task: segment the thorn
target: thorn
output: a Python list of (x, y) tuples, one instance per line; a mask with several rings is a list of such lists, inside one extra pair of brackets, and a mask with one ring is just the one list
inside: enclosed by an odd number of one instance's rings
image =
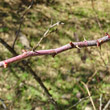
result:
[(56, 54), (57, 53), (53, 54), (52, 55), (53, 59), (54, 58)]
[(52, 57), (56, 57), (55, 56), (57, 53), (54, 49), (53, 52)]
[(109, 39), (110, 37), (110, 36), (107, 32), (106, 35), (106, 37), (107, 35)]
[(87, 41), (85, 37), (83, 36), (84, 41)]
[(24, 53), (28, 51), (27, 50), (22, 49), (23, 54)]
[(97, 40), (97, 47), (100, 47), (101, 50), (101, 44), (102, 40)]
[(77, 44), (76, 47), (76, 48), (81, 49)]
[(3, 64), (4, 62), (4, 68), (7, 68), (8, 65), (7, 62), (4, 61)]
[(103, 40), (99, 40), (99, 41), (101, 44)]
[(32, 51), (35, 52), (36, 50), (36, 48), (33, 48)]
[(86, 46), (88, 46), (87, 40), (84, 41)]
[(108, 36), (108, 35), (107, 31), (105, 35)]
[(71, 47), (75, 47), (75, 46), (71, 41), (70, 43)]
[(24, 50), (23, 48), (22, 53), (25, 54), (26, 54), (27, 50)]
[(97, 47), (101, 46), (100, 45), (100, 44), (99, 40), (95, 41), (97, 42)]

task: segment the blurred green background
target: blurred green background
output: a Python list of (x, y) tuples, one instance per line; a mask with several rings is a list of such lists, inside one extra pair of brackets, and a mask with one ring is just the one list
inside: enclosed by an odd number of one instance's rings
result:
[[(90, 91), (97, 110), (99, 109), (100, 103), (99, 99), (102, 94), (102, 108), (104, 107), (110, 98), (110, 51), (110, 43), (108, 42), (101, 46), (101, 50), (99, 47), (93, 47), (83, 48), (79, 50), (77, 48), (66, 51), (57, 55), (53, 58), (52, 56), (48, 56), (32, 57), (27, 59), (30, 63), (31, 66), (36, 73), (40, 77), (47, 88), (54, 98), (58, 103), (62, 110), (88, 110), (87, 107), (91, 110), (93, 110), (92, 105), (89, 98), (85, 98), (85, 97), (89, 96), (84, 86), (81, 82), (82, 81), (87, 84)], [(50, 30), (47, 36), (42, 41), (37, 49), (38, 50), (50, 49), (59, 47), (66, 44), (70, 42), (83, 41), (84, 39), (89, 40), (97, 39), (105, 36), (105, 33), (110, 31), (110, 0), (34, 0), (33, 6), (28, 10), (24, 17), (21, 27), (21, 31), (27, 38), (31, 47), (31, 48), (37, 45), (38, 42), (50, 25), (60, 21), (64, 23), (63, 25), (56, 26)], [(51, 104), (47, 97), (45, 93), (39, 85), (34, 79), (33, 76), (25, 71), (21, 71), (18, 64), (23, 65), (19, 62), (11, 64), (8, 68), (0, 68), (0, 98), (4, 100), (4, 102), (9, 110), (55, 110), (54, 105)], [(21, 21), (21, 18), (31, 3), (31, 0), (0, 0), (0, 38), (4, 39), (12, 47), (15, 37), (16, 37), (15, 32), (19, 29), (19, 25)], [(1, 61), (9, 58), (13, 56), (1, 43), (0, 45), (0, 59)], [(20, 54), (22, 53), (23, 45), (18, 38), (15, 45), (15, 50)], [(86, 99), (74, 106), (81, 98)], [(110, 110), (109, 106), (107, 110)], [(1, 103), (1, 108), (3, 108)]]

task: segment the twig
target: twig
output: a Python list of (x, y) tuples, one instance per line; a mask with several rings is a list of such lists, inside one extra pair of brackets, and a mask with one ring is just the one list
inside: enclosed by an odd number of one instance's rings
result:
[(31, 0), (31, 4), (29, 6), (25, 11), (22, 16), (21, 15), (19, 27), (17, 31), (16, 36), (13, 43), (12, 48), (14, 49), (15, 44), (18, 38), (21, 28), (24, 18), (24, 17), (27, 13), (30, 8), (32, 7), (34, 0)]
[[(25, 58), (33, 56), (49, 55), (50, 55), (54, 56), (53, 57), (59, 53), (60, 53), (67, 50), (74, 48), (77, 48), (77, 46), (80, 47), (84, 47), (95, 46), (99, 46), (105, 42), (109, 41), (110, 39), (110, 35), (107, 35), (99, 39), (95, 40), (86, 41), (78, 42), (71, 42), (68, 44), (58, 48), (54, 49), (45, 50), (31, 51), (24, 52), (23, 54), (13, 57), (3, 61), (0, 61), (0, 67), (7, 67), (7, 65), (13, 62), (14, 62), (25, 59)], [(12, 51), (12, 48), (11, 49)]]
[(15, 44), (18, 38), (20, 32), (23, 19), (21, 19), (20, 22), (19, 27), (16, 33), (16, 36), (13, 43), (12, 48), (14, 49)]
[(98, 25), (101, 30), (102, 30), (102, 27), (98, 17), (97, 12), (95, 9), (94, 4), (94, 0), (91, 0), (92, 8), (95, 14), (95, 17)]
[(105, 106), (103, 110), (107, 110), (107, 109), (110, 104), (110, 99)]
[(90, 100), (94, 110), (96, 110), (96, 108), (92, 98), (89, 90), (87, 86), (84, 82), (81, 82), (84, 86), (85, 87), (90, 98)]
[[(103, 31), (102, 26), (100, 20), (98, 16), (97, 10), (95, 9), (94, 2), (96, 0), (91, 0), (92, 8), (94, 12), (96, 20), (97, 23), (101, 31), (102, 34)], [(107, 71), (108, 69), (108, 67), (103, 58), (101, 52), (101, 47), (99, 51), (99, 52), (101, 60), (102, 60), (106, 68)]]
[(82, 98), (76, 103), (67, 109), (68, 110), (72, 109), (73, 108), (79, 104), (80, 103), (89, 98), (91, 96), (87, 96), (87, 97)]
[(98, 51), (101, 59), (106, 69), (107, 70), (108, 70), (108, 66), (102, 56), (102, 54), (101, 49)]
[(90, 76), (86, 84), (88, 85), (89, 83), (92, 79), (97, 73), (97, 69), (92, 75), (93, 76)]
[(110, 99), (105, 106), (103, 110), (107, 110), (107, 109), (110, 104)]
[(99, 110), (102, 110), (102, 95), (101, 93), (99, 101), (100, 103)]
[(22, 14), (22, 18), (26, 15), (28, 11), (32, 6), (34, 2), (34, 0), (31, 0), (31, 3), (25, 11), (23, 15)]
[(0, 102), (1, 102), (4, 109), (5, 110), (7, 110), (7, 108), (4, 102), (4, 100), (0, 98)]
[[(55, 106), (55, 110), (59, 110), (59, 108), (57, 102), (53, 99), (52, 95), (51, 95), (46, 87), (43, 83), (41, 79), (34, 71), (29, 64), (30, 63), (24, 60), (21, 61), (22, 63), (26, 68), (25, 70), (31, 74), (32, 74), (32, 75), (36, 81), (37, 81), (44, 91), (45, 93), (48, 97), (51, 103)], [(0, 43), (6, 47), (14, 56), (15, 56), (19, 54), (9, 45), (1, 38), (0, 39)]]
[(33, 51), (35, 51), (38, 46), (39, 46), (42, 41), (47, 35), (51, 28), (52, 28), (61, 24), (64, 24), (62, 22), (58, 21), (58, 22), (52, 25), (51, 24), (49, 28), (48, 28), (40, 39), (36, 46), (33, 48)]

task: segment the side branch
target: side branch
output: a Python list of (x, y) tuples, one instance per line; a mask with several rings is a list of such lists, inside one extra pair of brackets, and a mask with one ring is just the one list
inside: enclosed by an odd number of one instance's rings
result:
[(23, 60), (25, 58), (32, 56), (48, 55), (50, 55), (54, 56), (59, 53), (60, 53), (69, 49), (76, 48), (86, 47), (93, 46), (101, 46), (101, 43), (102, 45), (105, 41), (106, 42), (110, 40), (110, 35), (107, 34), (107, 35), (99, 39), (95, 40), (86, 41), (78, 42), (71, 42), (68, 44), (58, 48), (54, 49), (45, 50), (31, 51), (25, 52), (22, 54), (8, 59), (0, 62), (0, 67), (5, 67), (9, 64), (13, 62), (20, 61), (18, 60)]

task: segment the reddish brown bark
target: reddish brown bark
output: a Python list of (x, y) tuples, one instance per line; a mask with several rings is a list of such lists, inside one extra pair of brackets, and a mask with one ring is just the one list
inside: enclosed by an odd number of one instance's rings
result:
[(76, 48), (86, 47), (93, 46), (99, 46), (105, 42), (109, 41), (110, 39), (110, 35), (107, 34), (107, 35), (103, 37), (96, 40), (85, 41), (79, 42), (71, 42), (68, 44), (58, 48), (54, 49), (45, 50), (31, 51), (24, 52), (23, 54), (16, 56), (0, 62), (0, 67), (7, 67), (8, 64), (21, 60), (23, 60), (25, 58), (33, 56), (47, 55), (51, 55), (54, 56), (59, 53), (60, 53), (69, 49)]

